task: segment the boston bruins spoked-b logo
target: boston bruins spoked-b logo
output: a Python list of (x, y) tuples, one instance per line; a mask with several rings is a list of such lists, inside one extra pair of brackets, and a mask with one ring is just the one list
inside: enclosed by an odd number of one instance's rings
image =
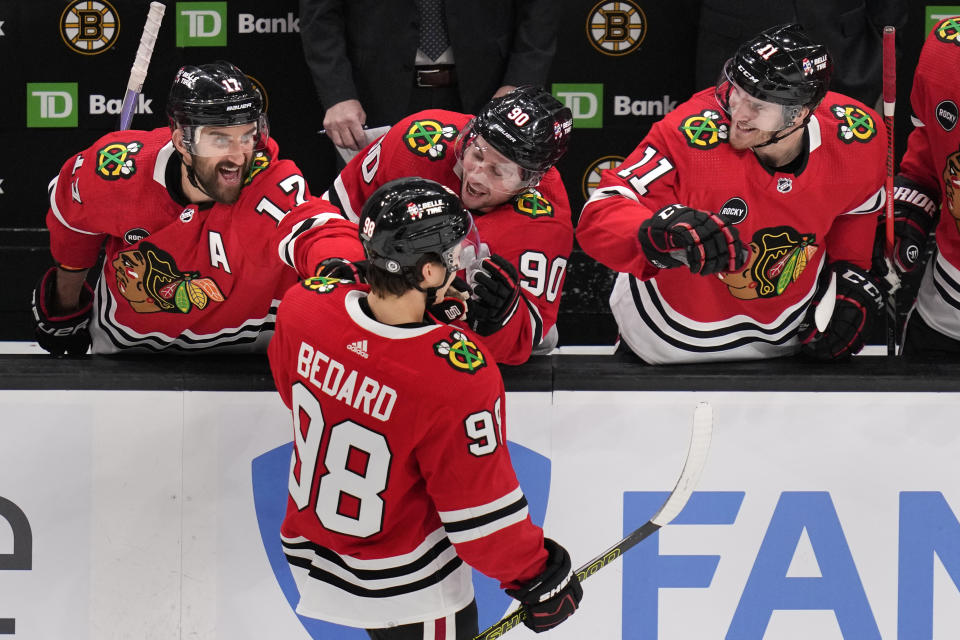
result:
[(61, 37), (71, 50), (84, 55), (96, 55), (109, 49), (116, 41), (119, 33), (120, 25), (116, 10), (106, 0), (77, 0), (68, 4), (61, 15), (60, 24)]
[(465, 334), (454, 329), (450, 334), (450, 341), (444, 340), (434, 344), (434, 353), (444, 359), (456, 370), (472, 374), (486, 366), (486, 360), (484, 355), (476, 344), (471, 341)]
[(452, 141), (456, 139), (459, 132), (454, 125), (446, 125), (435, 120), (415, 120), (409, 127), (403, 137), (408, 149), (417, 155), (426, 157), (432, 160), (438, 160), (444, 157)]
[(628, 54), (637, 49), (642, 42), (647, 32), (647, 22), (645, 14), (637, 3), (630, 0), (602, 0), (593, 7), (588, 16), (586, 24), (586, 31), (588, 39), (594, 48), (605, 55), (620, 56)]
[(608, 169), (614, 169), (622, 163), (625, 157), (616, 155), (602, 156), (589, 165), (585, 171), (582, 183), (582, 192), (585, 200), (589, 200), (600, 183), (602, 171)]

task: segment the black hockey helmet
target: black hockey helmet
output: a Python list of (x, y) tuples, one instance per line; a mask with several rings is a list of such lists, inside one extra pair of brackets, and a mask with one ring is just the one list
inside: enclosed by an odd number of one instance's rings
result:
[(458, 156), (462, 158), (462, 149), (478, 135), (504, 156), (538, 178), (555, 164), (566, 152), (572, 127), (572, 112), (543, 88), (527, 85), (519, 87), (507, 94), (489, 101), (481, 111), (464, 129), (458, 142)]
[(822, 100), (828, 89), (832, 71), (832, 61), (825, 46), (812, 42), (800, 24), (786, 24), (769, 28), (742, 45), (731, 59), (724, 65), (724, 75), (747, 93), (759, 100), (787, 106), (808, 106), (812, 109)]
[(439, 255), (448, 271), (457, 271), (460, 267), (457, 249), (473, 228), (472, 218), (455, 193), (439, 183), (419, 177), (408, 177), (390, 181), (379, 188), (365, 201), (359, 220), (359, 236), (369, 263), (390, 273), (417, 275), (411, 273), (423, 256), (432, 253)]
[(251, 123), (258, 123), (257, 134), (258, 147), (263, 147), (268, 136), (268, 125), (263, 109), (264, 102), (260, 92), (243, 72), (230, 62), (219, 61), (198, 66), (186, 65), (177, 72), (170, 90), (166, 108), (170, 129), (181, 127), (184, 131), (188, 149), (193, 138), (192, 129), (204, 126), (227, 126)]

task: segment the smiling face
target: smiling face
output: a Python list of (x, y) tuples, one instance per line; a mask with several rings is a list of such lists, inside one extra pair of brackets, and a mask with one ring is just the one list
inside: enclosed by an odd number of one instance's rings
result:
[(482, 136), (477, 136), (464, 148), (462, 160), (462, 177), (461, 200), (467, 209), (482, 211), (487, 211), (507, 201), (526, 187), (522, 174), (523, 170), (515, 163), (508, 159), (495, 149), (486, 143)]
[[(225, 204), (234, 204), (239, 198), (244, 179), (250, 171), (257, 141), (257, 122), (239, 125), (196, 127), (189, 149), (183, 143), (183, 134), (179, 136), (180, 144), (177, 145), (186, 163), (192, 167), (197, 181), (204, 192), (215, 201)], [(179, 137), (175, 136), (175, 144)]]

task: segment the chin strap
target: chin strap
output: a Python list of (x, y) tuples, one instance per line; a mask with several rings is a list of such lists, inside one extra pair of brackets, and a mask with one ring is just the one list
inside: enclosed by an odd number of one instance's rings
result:
[(184, 162), (181, 155), (181, 162), (186, 168), (188, 180), (192, 186), (196, 188), (209, 197), (214, 200), (216, 200), (198, 181), (192, 164), (188, 164)]

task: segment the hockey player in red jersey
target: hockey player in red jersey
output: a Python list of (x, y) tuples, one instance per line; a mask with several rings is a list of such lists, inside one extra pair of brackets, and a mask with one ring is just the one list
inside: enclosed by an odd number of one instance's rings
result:
[(403, 176), (420, 176), (438, 181), (460, 194), (464, 205), (474, 213), (479, 234), (491, 253), (478, 276), (478, 283), (470, 282), (472, 297), (466, 324), (481, 334), (498, 361), (506, 365), (526, 362), (532, 351), (547, 352), (557, 341), (555, 327), (567, 261), (572, 248), (573, 232), (568, 199), (555, 163), (565, 154), (572, 125), (571, 112), (542, 89), (526, 85), (488, 103), (476, 117), (443, 110), (420, 111), (402, 120), (346, 165), (326, 195), (352, 221), (374, 190), (389, 181)]
[(473, 223), (454, 193), (437, 182), (408, 177), (387, 183), (367, 198), (360, 215), (360, 237), (368, 261), (365, 285), (323, 277), (310, 278), (288, 290), (278, 310), (276, 333), (267, 350), (276, 386), (294, 419), (294, 447), (286, 516), (281, 529), (282, 544), (300, 588), (299, 614), (368, 630), (371, 639), (407, 640), (427, 638), (470, 639), (479, 631), (469, 565), (499, 580), (508, 593), (528, 606), (527, 626), (539, 632), (556, 626), (574, 612), (583, 594), (566, 551), (532, 523), (507, 450), (504, 384), (487, 347), (469, 329), (423, 321), (426, 307), (450, 286), (466, 252), (465, 238)]
[[(770, 28), (744, 44), (722, 69), (716, 87), (699, 92), (653, 126), (648, 135), (617, 169), (605, 170), (599, 186), (583, 208), (576, 239), (590, 256), (619, 272), (610, 300), (623, 342), (642, 359), (651, 364), (768, 358), (804, 352), (818, 359), (835, 359), (860, 351), (871, 319), (883, 305), (877, 280), (869, 274), (876, 213), (883, 203), (885, 131), (876, 113), (854, 99), (827, 91), (832, 65), (825, 47), (811, 42), (798, 24)], [(834, 310), (823, 333), (813, 323), (814, 310), (835, 274), (837, 284)]]
[[(352, 246), (356, 235), (328, 202), (311, 196), (296, 164), (279, 158), (277, 144), (270, 138), (262, 98), (248, 78), (228, 61), (182, 68), (175, 77), (166, 107), (171, 126), (148, 131), (117, 131), (69, 159), (51, 185), (47, 218), (52, 254), (57, 264), (42, 277), (32, 296), (39, 345), (54, 354), (85, 354), (92, 338), (94, 353), (111, 353), (123, 350), (187, 352), (202, 349), (263, 350), (272, 332), (276, 306), (283, 291), (296, 281), (294, 262), (309, 276), (320, 259), (318, 246), (308, 250), (302, 237), (298, 254), (293, 251), (293, 223), (307, 221), (314, 236), (328, 219), (327, 236), (334, 237), (332, 227), (342, 224)], [(104, 243), (106, 255), (95, 292), (84, 282)], [(328, 246), (338, 254), (334, 238)]]
[(955, 70), (960, 61), (960, 17), (949, 17), (936, 24), (925, 41), (914, 76), (911, 100), (914, 126), (895, 181), (894, 203), (896, 240), (893, 263), (899, 275), (908, 274), (923, 266), (921, 259), (929, 232), (935, 229), (936, 249), (923, 275), (915, 305), (908, 318), (901, 354), (905, 356), (960, 354), (960, 129), (957, 125), (960, 90), (957, 86)]

